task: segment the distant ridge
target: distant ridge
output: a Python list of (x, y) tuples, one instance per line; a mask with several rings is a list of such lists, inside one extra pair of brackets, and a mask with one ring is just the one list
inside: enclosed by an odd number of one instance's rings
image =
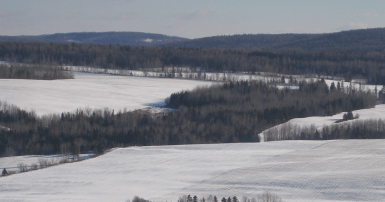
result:
[(180, 37), (172, 36), (168, 36), (160, 34), (156, 34), (139, 32), (75, 32), (71, 33), (59, 33), (46, 35), (32, 36), (0, 36), (0, 41), (13, 41), (36, 42), (42, 42), (65, 43), (74, 43), (97, 44), (114, 44), (127, 45), (144, 46), (165, 44), (166, 43), (180, 41), (188, 40), (190, 39)]
[(170, 42), (161, 46), (168, 47), (193, 48), (223, 48), (227, 49), (244, 48), (248, 49), (257, 48), (267, 48), (267, 49), (291, 43), (293, 43), (311, 39), (317, 36), (317, 34), (246, 34), (242, 35), (216, 36), (200, 38), (187, 41), (175, 42)]
[(371, 29), (365, 29), (344, 31), (332, 33), (316, 34), (249, 34), (225, 36), (214, 36), (195, 39), (191, 40), (186, 38), (157, 34), (138, 32), (85, 32), (63, 33), (35, 36), (0, 36), (0, 41), (14, 41), (37, 42), (70, 43), (99, 44), (113, 44), (143, 46), (153, 46), (183, 48), (212, 48), (235, 49), (252, 49), (269, 50), (273, 49), (278, 50), (292, 49), (299, 50), (358, 50), (362, 51), (373, 50), (385, 50), (385, 28), (373, 28)]
[(343, 31), (334, 33), (316, 34), (249, 34), (225, 36), (214, 36), (190, 40), (173, 42), (161, 45), (161, 46), (166, 47), (191, 48), (216, 48), (235, 49), (239, 48), (250, 49), (292, 49), (315, 50), (323, 50), (327, 49), (340, 50), (372, 50), (385, 48), (385, 28), (374, 28), (368, 29)]

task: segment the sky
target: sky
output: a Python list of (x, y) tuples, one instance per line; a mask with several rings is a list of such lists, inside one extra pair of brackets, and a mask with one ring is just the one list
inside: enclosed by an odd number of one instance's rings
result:
[(192, 39), (210, 36), (242, 34), (254, 34), (265, 33), (269, 34), (292, 33), (327, 33), (345, 30), (385, 27), (385, 1), (381, 0), (361, 1), (355, 0), (214, 0), (73, 0), (0, 0), (0, 35), (16, 36), (21, 35), (37, 35), (58, 33), (81, 32), (130, 31), (156, 33), (172, 36), (178, 36)]

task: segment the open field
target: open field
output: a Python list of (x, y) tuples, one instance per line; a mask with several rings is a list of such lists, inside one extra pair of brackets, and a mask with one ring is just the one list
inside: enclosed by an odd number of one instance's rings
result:
[(285, 123), (278, 125), (266, 130), (259, 134), (261, 138), (270, 133), (284, 135), (292, 133), (295, 134), (299, 134), (305, 128), (312, 128), (313, 132), (316, 130), (321, 131), (323, 127), (335, 124), (350, 124), (355, 121), (360, 120), (376, 120), (380, 119), (385, 120), (385, 104), (379, 104), (373, 108), (357, 110), (352, 111), (354, 116), (358, 114), (359, 118), (338, 123), (335, 121), (343, 120), (343, 115), (347, 112), (343, 112), (332, 116), (317, 116), (302, 118), (298, 118), (292, 119)]
[(288, 142), (256, 143), (222, 144), (202, 145), (161, 146), (143, 147), (133, 147), (117, 149), (99, 157), (76, 163), (60, 165), (40, 170), (0, 178), (0, 194), (3, 201), (122, 201), (131, 199), (136, 195), (148, 198), (166, 197), (168, 201), (176, 201), (177, 197), (173, 193), (198, 184), (213, 177), (222, 175), (234, 169), (255, 166), (272, 157), (297, 150), (308, 150), (325, 142), (307, 141), (286, 141)]
[(102, 108), (107, 107), (116, 111), (126, 109), (131, 110), (138, 109), (163, 103), (165, 98), (176, 92), (183, 90), (191, 90), (198, 86), (212, 85), (212, 82), (187, 80), (169, 79), (143, 78), (101, 74), (75, 73), (75, 79), (59, 80), (35, 80), (13, 79), (0, 79), (0, 86), (1, 91), (0, 100), (16, 105), (22, 109), (35, 110), (37, 115), (41, 115), (53, 113), (71, 112), (79, 108)]
[[(61, 159), (66, 158), (70, 158), (69, 154), (65, 155), (59, 154), (55, 154), (57, 155), (30, 155), (20, 156), (4, 157), (0, 158), (0, 170), (3, 170), (4, 168), (8, 171), (12, 171), (19, 172), (18, 164), (20, 163), (24, 164), (28, 166), (28, 168), (31, 168), (31, 165), (35, 164), (39, 165), (39, 160), (42, 159), (52, 164), (58, 164)], [(95, 155), (93, 154), (80, 154), (79, 157), (81, 159), (86, 159), (91, 157)]]
[(186, 194), (193, 194), (202, 197), (211, 194), (221, 197), (226, 197), (235, 195), (239, 197), (245, 196), (252, 197), (268, 190), (279, 195), (286, 201), (381, 201), (385, 196), (385, 151), (384, 146), (385, 140), (337, 140), (335, 141), (281, 141), (261, 143), (245, 143), (221, 144), (164, 146), (119, 148), (99, 157), (76, 163), (60, 165), (40, 170), (0, 178), (0, 201), (124, 201), (132, 198), (136, 195), (155, 201), (176, 201), (179, 196)]

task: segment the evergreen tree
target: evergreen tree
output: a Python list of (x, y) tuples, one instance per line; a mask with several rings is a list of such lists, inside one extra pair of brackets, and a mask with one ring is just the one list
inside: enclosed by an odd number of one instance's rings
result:
[(336, 90), (335, 84), (336, 83), (332, 82), (330, 87), (330, 91), (333, 92), (335, 90)]

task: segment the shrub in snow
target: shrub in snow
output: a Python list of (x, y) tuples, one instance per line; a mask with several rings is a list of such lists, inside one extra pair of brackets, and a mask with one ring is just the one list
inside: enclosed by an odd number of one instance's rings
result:
[(267, 191), (265, 191), (262, 195), (258, 196), (258, 202), (283, 202), (281, 198), (277, 195), (269, 192)]
[(2, 172), (2, 176), (4, 176), (8, 175), (8, 173), (6, 169), (4, 168)]
[(151, 202), (148, 200), (146, 200), (137, 196), (135, 196), (132, 201), (133, 202)]
[(18, 166), (20, 172), (27, 172), (28, 170), (28, 166), (27, 165), (23, 163), (19, 163)]

